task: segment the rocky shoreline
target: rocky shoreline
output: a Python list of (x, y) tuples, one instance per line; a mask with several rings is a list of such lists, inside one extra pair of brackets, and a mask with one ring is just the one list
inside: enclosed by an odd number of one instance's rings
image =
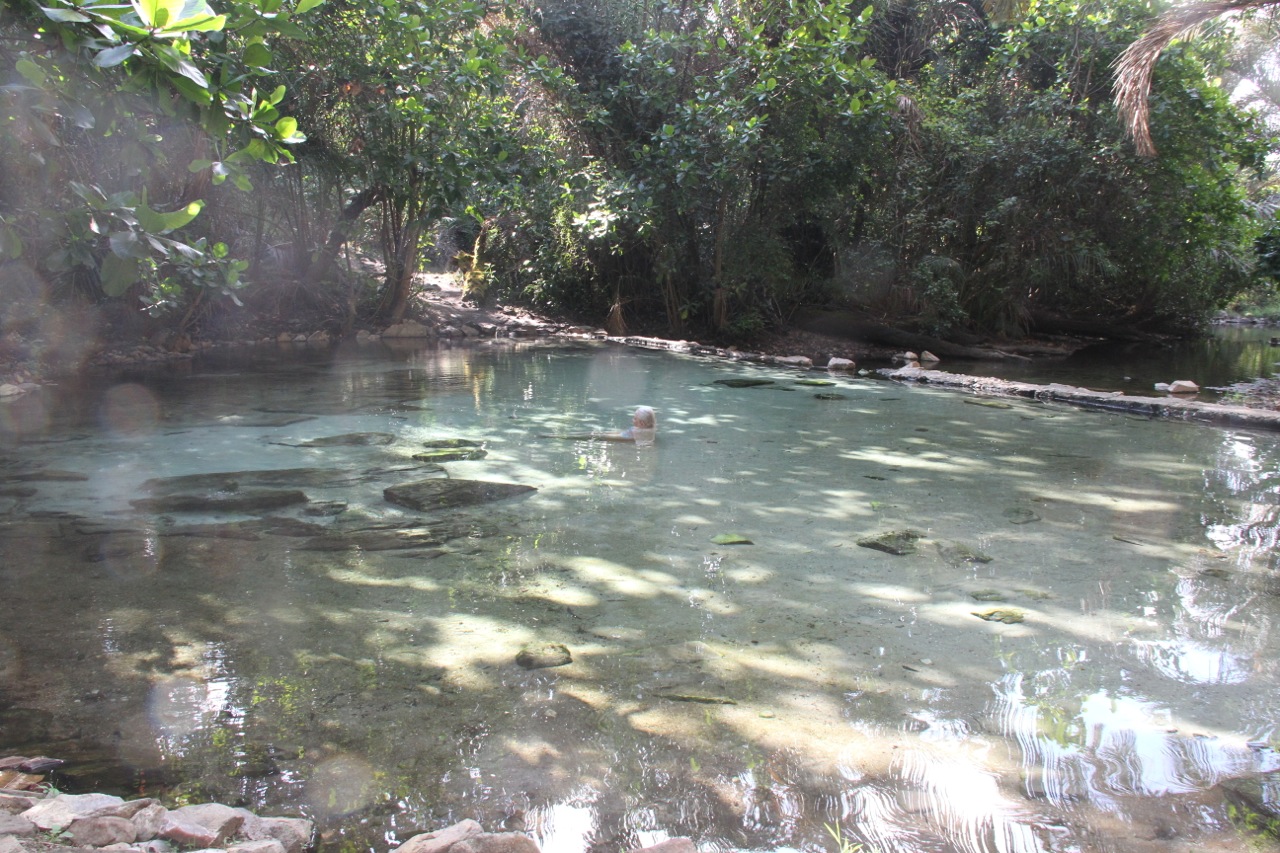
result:
[[(120, 853), (176, 853), (180, 850), (201, 853), (303, 853), (316, 847), (315, 824), (302, 817), (261, 817), (248, 810), (215, 803), (188, 805), (169, 809), (153, 798), (126, 799), (102, 793), (64, 794), (48, 788), (39, 771), (63, 764), (57, 759), (12, 756), (0, 760), (0, 853), (65, 853), (69, 850)], [(394, 849), (403, 853), (539, 853), (539, 847), (530, 836), (516, 832), (487, 833), (479, 823), (469, 819), (438, 830), (416, 834)], [(689, 838), (674, 838), (631, 853), (696, 853), (697, 848)]]

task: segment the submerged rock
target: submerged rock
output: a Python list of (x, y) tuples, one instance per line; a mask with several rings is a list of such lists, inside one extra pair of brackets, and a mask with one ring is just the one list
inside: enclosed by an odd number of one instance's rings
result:
[(835, 401), (848, 399), (846, 395), (833, 392), (826, 392), (824, 393), (818, 393), (814, 395), (815, 399), (826, 401)]
[(299, 550), (333, 552), (356, 550), (373, 552), (417, 549), (437, 546), (450, 539), (466, 535), (466, 531), (435, 531), (424, 528), (394, 530), (371, 530), (347, 532), (335, 531), (308, 539), (299, 546)]
[(430, 479), (386, 488), (383, 493), (386, 500), (394, 504), (421, 511), (426, 511), (498, 501), (525, 495), (537, 491), (534, 487), (517, 484), (485, 481), (450, 479)]
[(715, 380), (713, 384), (722, 385), (733, 388), (747, 388), (774, 385), (774, 380), (767, 379), (745, 378), (731, 378)]
[(659, 692), (654, 695), (660, 698), (670, 701), (700, 704), (731, 705), (738, 705), (737, 701), (728, 697), (718, 695), (678, 692)]
[(304, 468), (276, 469), (205, 473), (150, 479), (141, 484), (143, 489), (151, 494), (164, 495), (186, 492), (228, 492), (235, 491), (244, 486), (327, 486), (355, 479), (351, 473), (339, 469), (306, 467)]
[(982, 398), (965, 398), (962, 402), (966, 404), (979, 406), (996, 409), (1012, 409), (1014, 405), (1004, 402)]
[(284, 507), (308, 502), (307, 496), (299, 490), (248, 490), (204, 495), (182, 494), (167, 495), (155, 498), (131, 500), (130, 504), (140, 511), (159, 513), (179, 513), (256, 512)]
[(1011, 608), (994, 608), (983, 611), (974, 611), (972, 614), (985, 621), (996, 622), (1007, 624), (1014, 624), (1023, 622), (1025, 619), (1025, 615), (1022, 611)]
[(828, 387), (836, 385), (835, 381), (823, 379), (809, 379), (808, 378), (795, 380), (796, 385), (815, 387)]
[(362, 446), (384, 446), (392, 444), (396, 439), (395, 434), (375, 432), (362, 432), (320, 437), (298, 443), (272, 442), (279, 445), (306, 448), (332, 447), (339, 446), (355, 447)]
[(858, 546), (899, 556), (908, 555), (916, 553), (916, 543), (922, 536), (921, 532), (910, 529), (891, 531), (862, 538), (857, 541)]
[(562, 666), (572, 663), (572, 658), (569, 650), (564, 644), (550, 643), (525, 646), (516, 655), (515, 662), (524, 669), (548, 668)]
[(484, 448), (472, 447), (461, 447), (456, 449), (446, 448), (431, 449), (421, 453), (416, 453), (411, 456), (414, 460), (433, 464), (451, 461), (459, 461), (483, 459), (487, 456), (487, 452)]
[(1004, 593), (997, 590), (989, 589), (970, 591), (970, 597), (977, 601), (984, 602), (989, 602), (1006, 601), (1007, 597)]
[(939, 542), (937, 546), (939, 553), (945, 561), (953, 565), (960, 565), (966, 563), (979, 563), (983, 564), (991, 562), (993, 558), (989, 555), (966, 544), (957, 542), (945, 543)]
[(448, 448), (452, 449), (465, 448), (478, 448), (483, 446), (482, 442), (467, 439), (457, 438), (444, 438), (428, 440), (423, 442), (423, 446), (427, 448)]
[(1011, 524), (1021, 525), (1036, 522), (1042, 520), (1042, 517), (1031, 509), (1019, 507), (1012, 507), (1004, 510), (1003, 515)]
[(7, 473), (0, 475), (0, 482), (80, 482), (87, 481), (90, 477), (82, 473), (51, 469), (40, 469), (37, 470)]

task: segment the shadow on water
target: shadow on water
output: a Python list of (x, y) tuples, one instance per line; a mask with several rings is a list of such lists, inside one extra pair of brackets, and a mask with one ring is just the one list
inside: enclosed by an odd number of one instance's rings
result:
[[(60, 785), (303, 813), (320, 821), (324, 850), (375, 848), (460, 818), (532, 833), (548, 852), (627, 850), (671, 835), (690, 835), (706, 850), (831, 849), (828, 825), (879, 850), (1164, 850), (1172, 837), (1245, 849), (1236, 825), (1242, 802), (1264, 803), (1278, 695), (1276, 543), (1280, 450), (1273, 438), (1022, 403), (996, 408), (967, 405), (963, 396), (846, 378), (831, 390), (795, 385), (796, 375), (598, 346), (574, 351), (521, 347), (388, 353), (383, 359), (278, 365), (272, 371), (136, 378), (6, 410), (0, 488), (6, 514), (0, 538), (0, 749), (71, 758)], [(308, 504), (264, 519), (143, 512), (129, 504), (153, 476), (329, 467), (334, 476), (307, 481)], [(536, 485), (534, 496), (442, 513), (409, 512), (382, 501), (382, 487), (426, 475), (411, 459), (424, 442), (447, 436), (483, 441), (486, 457), (445, 463), (447, 476)], [(658, 408), (660, 439), (654, 448), (538, 436), (619, 427), (639, 402)], [(573, 663), (526, 671), (513, 661), (525, 644), (564, 643)], [(317, 438), (389, 432), (394, 443), (323, 446)], [(898, 532), (904, 555), (867, 547), (871, 536)], [(774, 384), (730, 389), (714, 380), (746, 375)], [(752, 544), (716, 544), (730, 532)]]

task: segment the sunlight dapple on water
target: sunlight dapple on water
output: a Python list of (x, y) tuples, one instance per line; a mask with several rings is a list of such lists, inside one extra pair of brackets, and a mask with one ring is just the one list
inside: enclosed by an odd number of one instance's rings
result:
[[(878, 851), (1158, 850), (1171, 838), (1244, 850), (1239, 815), (1277, 807), (1268, 774), (1278, 769), (1274, 709), (1280, 705), (1280, 582), (1275, 573), (1280, 445), (1276, 437), (1019, 402), (1004, 408), (965, 405), (963, 396), (849, 376), (835, 379), (842, 399), (820, 399), (794, 372), (590, 344), (564, 347), (506, 342), (471, 349), (362, 351), (88, 382), (0, 405), (6, 481), (0, 537), (0, 747), (67, 758), (62, 787), (224, 802), (317, 818), (324, 850), (372, 848), (467, 817), (532, 834), (548, 853), (606, 853), (686, 834), (707, 850), (832, 850), (833, 836)], [(546, 435), (619, 431), (640, 403), (658, 411), (658, 442), (650, 447)], [(483, 503), (448, 507), (389, 499), (412, 484), (440, 496), (444, 483)], [(772, 379), (772, 384), (730, 388), (718, 378)]]

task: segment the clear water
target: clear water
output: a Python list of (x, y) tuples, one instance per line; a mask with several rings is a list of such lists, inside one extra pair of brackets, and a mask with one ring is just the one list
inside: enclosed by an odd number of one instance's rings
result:
[[(1252, 841), (1247, 806), (1275, 798), (1280, 588), (1275, 572), (1280, 462), (1276, 437), (1016, 402), (994, 409), (957, 394), (851, 377), (830, 388), (798, 385), (799, 374), (605, 346), (507, 344), (467, 349), (347, 354), (88, 383), (4, 403), (0, 546), (0, 751), (68, 758), (61, 787), (235, 804), (318, 820), (323, 850), (374, 849), (463, 818), (531, 833), (548, 853), (627, 850), (671, 836), (692, 836), (703, 850), (834, 850), (829, 828), (879, 851), (1167, 850), (1177, 845), (1246, 850)], [(248, 530), (236, 518), (156, 516), (131, 507), (148, 477), (317, 465), (334, 469), (332, 482), (302, 487), (313, 503), (346, 502), (339, 516), (274, 513), (340, 529), (422, 521), (445, 541), (415, 550), (309, 551), (293, 526)], [(535, 485), (532, 496), (427, 517), (384, 502), (384, 486), (420, 478), (410, 457), (426, 441), (451, 436), (485, 441), (486, 459), (445, 463), (449, 476)], [(541, 437), (551, 433), (622, 429), (637, 403), (658, 409), (656, 447)], [(513, 659), (525, 643), (565, 643), (571, 665), (525, 671)], [(920, 532), (916, 554), (897, 556), (857, 545), (864, 536), (907, 529)], [(301, 441), (355, 432), (394, 433), (388, 446), (301, 448)], [(734, 389), (713, 382), (731, 376), (775, 379), (773, 386)], [(974, 613), (1013, 610), (1023, 622), (985, 621)], [(712, 537), (731, 532), (754, 544), (716, 545)], [(48, 470), (79, 473), (84, 481), (50, 481)]]

